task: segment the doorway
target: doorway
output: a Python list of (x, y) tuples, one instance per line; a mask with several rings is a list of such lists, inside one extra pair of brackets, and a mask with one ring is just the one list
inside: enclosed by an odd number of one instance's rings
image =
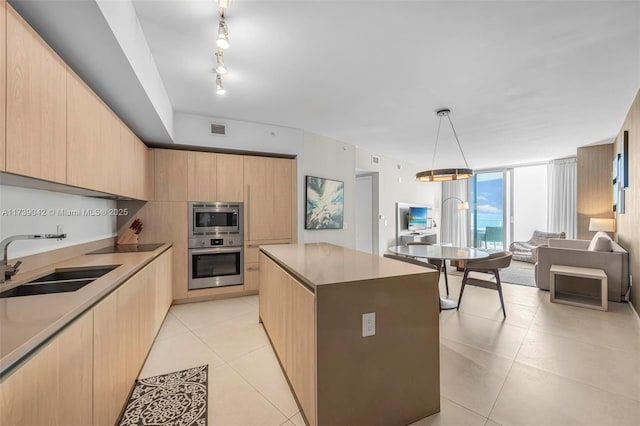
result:
[(378, 223), (377, 219), (378, 215), (378, 173), (372, 173), (356, 173), (355, 222), (356, 250), (362, 251), (374, 254), (379, 254), (378, 239)]

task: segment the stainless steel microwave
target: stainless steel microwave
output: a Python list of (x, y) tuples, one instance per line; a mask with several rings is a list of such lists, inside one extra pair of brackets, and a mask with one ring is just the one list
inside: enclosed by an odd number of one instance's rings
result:
[(243, 230), (243, 203), (215, 202), (191, 202), (188, 204), (189, 212), (189, 233), (191, 237), (207, 235), (234, 234), (238, 234), (242, 242)]

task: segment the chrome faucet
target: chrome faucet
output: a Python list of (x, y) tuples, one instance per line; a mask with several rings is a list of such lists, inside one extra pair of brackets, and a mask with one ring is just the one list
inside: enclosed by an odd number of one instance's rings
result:
[(63, 239), (67, 237), (67, 234), (61, 233), (56, 234), (43, 234), (21, 235), (15, 235), (6, 238), (0, 242), (0, 248), (3, 252), (3, 257), (1, 262), (0, 260), (0, 284), (10, 280), (17, 273), (22, 262), (18, 261), (13, 265), (8, 265), (8, 247), (11, 242), (18, 240), (43, 239)]

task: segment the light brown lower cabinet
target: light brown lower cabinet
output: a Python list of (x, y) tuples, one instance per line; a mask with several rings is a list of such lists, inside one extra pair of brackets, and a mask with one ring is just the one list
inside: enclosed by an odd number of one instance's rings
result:
[(279, 266), (264, 255), (260, 255), (260, 274), (264, 282), (260, 292), (260, 317), (267, 331), (273, 347), (285, 371), (307, 420), (311, 426), (316, 425), (316, 358), (315, 295), (292, 277)]
[(62, 426), (115, 425), (127, 401), (137, 376), (172, 301), (171, 288), (172, 248), (156, 258), (101, 301), (92, 309), (68, 326), (0, 382), (0, 425), (58, 425)]
[(115, 424), (124, 406), (157, 332), (171, 303), (171, 269), (172, 249), (169, 249), (131, 278), (94, 308), (94, 360), (93, 425), (111, 425)]
[(40, 349), (24, 364), (4, 379), (0, 386), (0, 425), (52, 425), (85, 426), (92, 423), (92, 377), (93, 354), (92, 350), (93, 336), (93, 312), (89, 311), (71, 324), (57, 336)]
[(244, 291), (250, 291), (259, 290), (259, 263), (245, 263), (244, 268)]
[(254, 291), (252, 292), (259, 291), (260, 287), (260, 273), (259, 252), (259, 248), (261, 245), (282, 244), (289, 244), (293, 241), (289, 239), (283, 240), (248, 241), (245, 241), (244, 262), (244, 292)]

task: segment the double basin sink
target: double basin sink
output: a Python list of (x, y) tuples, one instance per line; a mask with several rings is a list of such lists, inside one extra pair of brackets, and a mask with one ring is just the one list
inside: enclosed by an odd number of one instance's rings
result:
[(14, 297), (65, 292), (73, 292), (85, 286), (106, 274), (121, 265), (108, 265), (90, 268), (70, 268), (58, 269), (49, 274), (7, 290), (0, 292), (0, 298)]

